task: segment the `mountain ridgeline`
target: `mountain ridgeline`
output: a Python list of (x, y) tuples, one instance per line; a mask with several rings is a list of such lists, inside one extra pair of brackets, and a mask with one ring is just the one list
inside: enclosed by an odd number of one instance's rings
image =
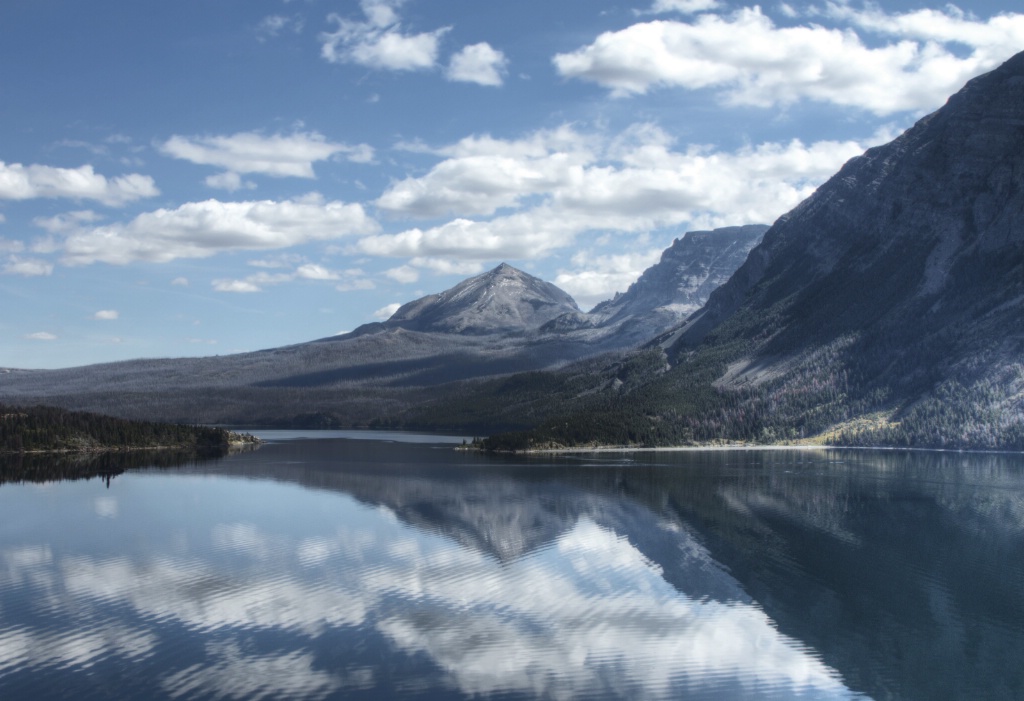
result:
[(455, 414), (431, 409), (477, 393), (481, 382), (518, 373), (544, 371), (608, 353), (615, 357), (674, 327), (738, 267), (767, 226), (750, 226), (684, 234), (628, 291), (590, 313), (582, 312), (572, 297), (555, 286), (504, 263), (443, 292), (408, 303), (383, 322), (367, 324), (350, 333), (286, 347), (220, 357), (138, 360), (51, 371), (0, 370), (0, 399), (22, 405), (44, 403), (72, 409), (96, 411), (128, 418), (196, 423), (318, 427), (430, 425), (491, 431), (496, 428), (531, 425), (533, 414), (519, 417), (511, 406), (497, 413), (467, 415), (457, 426)]
[(972, 80), (943, 106), (893, 141), (853, 159), (803, 203), (776, 222), (732, 277), (713, 292), (701, 310), (649, 346), (646, 368), (633, 382), (606, 383), (626, 366), (610, 365), (591, 393), (563, 399), (558, 416), (530, 435), (505, 436), (492, 445), (576, 444), (589, 442), (652, 443), (725, 440), (774, 441), (813, 436), (831, 443), (1024, 450), (1024, 56), (1020, 54), (992, 72)]

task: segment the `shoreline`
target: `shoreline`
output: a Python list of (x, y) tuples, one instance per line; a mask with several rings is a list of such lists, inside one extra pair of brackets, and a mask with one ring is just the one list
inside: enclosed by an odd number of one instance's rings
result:
[(963, 454), (967, 453), (1001, 455), (1024, 455), (1024, 451), (1014, 450), (999, 450), (976, 448), (942, 448), (883, 446), (846, 446), (799, 444), (794, 445), (776, 444), (757, 445), (743, 444), (730, 445), (652, 446), (642, 447), (610, 446), (550, 448), (539, 448), (524, 450), (489, 451), (469, 446), (456, 448), (456, 450), (473, 450), (477, 452), (514, 455), (549, 455), (591, 453), (679, 452), (783, 451), (787, 450), (806, 451), (839, 451), (843, 450), (929, 452), (954, 453)]

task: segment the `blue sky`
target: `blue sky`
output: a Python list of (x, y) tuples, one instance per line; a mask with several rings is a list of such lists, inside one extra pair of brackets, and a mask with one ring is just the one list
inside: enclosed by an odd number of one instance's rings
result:
[(567, 289), (585, 309), (625, 288), (686, 230), (773, 220), (797, 204), (853, 155), (892, 138), (967, 82), (1024, 48), (1024, 17), (1008, 0), (961, 4), (822, 2), (751, 5), (727, 0), (522, 0), (504, 3), (475, 0), (96, 0), (38, 0), (0, 4), (0, 292), (0, 367), (48, 368), (134, 358), (224, 354), (327, 337), (385, 317), (396, 306), (506, 261)]

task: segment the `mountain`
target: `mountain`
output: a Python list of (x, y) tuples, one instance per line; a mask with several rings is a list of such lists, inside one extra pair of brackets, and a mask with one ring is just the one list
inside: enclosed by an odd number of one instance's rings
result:
[[(645, 309), (640, 299), (613, 317), (585, 315), (568, 294), (551, 284), (503, 263), (494, 269), (464, 281), (449, 290), (408, 303), (383, 322), (364, 325), (350, 333), (280, 348), (208, 358), (145, 359), (49, 371), (7, 370), (0, 373), (0, 398), (20, 405), (40, 403), (125, 417), (199, 423), (341, 426), (402, 423), (407, 412), (467, 392), (462, 383), (552, 368), (607, 352), (617, 352), (646, 341), (679, 321), (676, 315)], [(716, 249), (731, 249), (736, 242), (725, 233), (698, 248), (711, 262), (696, 266), (720, 271)], [(649, 298), (659, 302), (677, 295), (674, 287)], [(462, 425), (475, 427), (487, 425), (468, 415)], [(441, 416), (420, 413), (421, 420), (432, 424)], [(732, 256), (734, 267), (742, 261)]]
[(727, 439), (768, 441), (814, 435), (833, 442), (944, 447), (1024, 448), (1024, 183), (1024, 53), (976, 79), (894, 141), (853, 159), (798, 207), (777, 220), (728, 282), (712, 292), (705, 307), (649, 347), (651, 368), (659, 363), (672, 368), (632, 383), (607, 384), (615, 372), (593, 381), (601, 390), (576, 403), (561, 433), (548, 426), (533, 439), (580, 443), (617, 437), (652, 442)]
[(579, 313), (579, 308), (571, 296), (554, 285), (503, 263), (491, 271), (464, 281), (444, 292), (425, 297), (402, 306), (381, 326), (387, 329), (402, 328), (414, 331), (471, 334), (501, 333), (506, 334), (521, 334), (537, 330), (547, 322), (562, 315)]
[(636, 325), (642, 323), (653, 331), (649, 337), (683, 320), (704, 306), (713, 291), (728, 280), (744, 262), (751, 249), (760, 241), (768, 227), (764, 224), (721, 228), (711, 231), (692, 231), (677, 239), (663, 253), (659, 262), (647, 270), (625, 292), (596, 306), (588, 315), (595, 325), (606, 327), (619, 325), (628, 320)]

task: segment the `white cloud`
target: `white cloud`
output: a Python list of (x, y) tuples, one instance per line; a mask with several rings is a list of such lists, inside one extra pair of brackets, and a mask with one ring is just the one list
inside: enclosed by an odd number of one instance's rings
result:
[(347, 235), (374, 232), (378, 227), (359, 205), (334, 201), (326, 202), (316, 193), (298, 199), (231, 202), (212, 200), (186, 203), (174, 209), (162, 209), (141, 214), (129, 222), (82, 229), (68, 235), (64, 242), (63, 261), (71, 266), (98, 262), (125, 264), (137, 261), (166, 262), (180, 258), (205, 258), (224, 251), (281, 249), (314, 241), (333, 240)]
[(684, 14), (690, 14), (715, 9), (721, 6), (721, 3), (716, 0), (655, 0), (650, 10), (651, 13), (658, 14), (672, 12), (676, 12)]
[(359, 241), (358, 250), (371, 255), (453, 260), (536, 259), (571, 244), (584, 232), (640, 233), (668, 226), (720, 226), (729, 224), (770, 223), (808, 196), (847, 160), (888, 135), (879, 134), (866, 142), (766, 143), (726, 152), (696, 145), (675, 149), (672, 138), (658, 127), (640, 123), (613, 138), (575, 133), (570, 129), (540, 133), (514, 142), (484, 137), (470, 139), (434, 152), (449, 155), (422, 177), (398, 181), (376, 201), (377, 206), (397, 214), (428, 217), (447, 215), (453, 218), (434, 226), (366, 237)]
[(32, 340), (48, 341), (52, 341), (58, 338), (55, 334), (48, 332), (37, 332), (26, 335), (25, 338)]
[(337, 24), (336, 32), (325, 32), (320, 35), (322, 57), (330, 63), (353, 63), (376, 69), (391, 70), (420, 70), (433, 68), (436, 64), (440, 39), (451, 27), (444, 27), (433, 31), (414, 34), (402, 34), (396, 8), (403, 3), (377, 0), (363, 0), (360, 4), (367, 21), (359, 22), (348, 20), (335, 13), (329, 15), (328, 20)]
[(225, 190), (232, 192), (242, 189), (254, 189), (258, 186), (251, 181), (244, 181), (238, 173), (230, 171), (206, 177), (204, 181), (207, 186), (212, 188)]
[(172, 286), (176, 286), (189, 287), (189, 280), (184, 277), (175, 277), (171, 282)]
[(469, 82), (487, 86), (500, 86), (503, 82), (503, 75), (507, 68), (508, 60), (502, 52), (493, 48), (486, 42), (466, 46), (451, 57), (446, 74), (447, 79), (451, 81)]
[(63, 168), (38, 165), (6, 164), (0, 160), (0, 199), (21, 200), (37, 198), (61, 198), (94, 200), (106, 205), (116, 207), (140, 199), (158, 195), (159, 191), (151, 177), (138, 174), (130, 174), (109, 179), (95, 172), (91, 164), (75, 168)]
[(419, 272), (414, 268), (408, 265), (404, 265), (399, 267), (390, 269), (384, 272), (386, 276), (400, 283), (406, 284), (410, 284), (419, 280)]
[(267, 39), (276, 37), (286, 30), (289, 30), (296, 34), (302, 33), (305, 23), (302, 17), (298, 15), (294, 16), (273, 15), (269, 15), (262, 20), (256, 27), (256, 36), (259, 41), (266, 41)]
[(215, 291), (224, 292), (253, 293), (262, 291), (265, 287), (289, 282), (295, 279), (296, 275), (292, 273), (268, 273), (262, 272), (247, 277), (243, 280), (229, 279), (218, 279), (213, 281), (212, 285)]
[(115, 310), (100, 310), (95, 313), (92, 318), (95, 320), (117, 320), (119, 317), (119, 312)]
[(375, 203), (379, 208), (408, 216), (429, 217), (457, 214), (465, 216), (493, 214), (498, 209), (516, 206), (523, 198), (551, 191), (561, 183), (571, 179), (581, 166), (595, 161), (600, 144), (597, 139), (574, 131), (571, 127), (564, 126), (555, 130), (541, 130), (518, 140), (500, 140), (487, 135), (467, 137), (454, 144), (438, 149), (432, 149), (422, 144), (400, 143), (397, 148), (414, 152), (431, 153), (448, 157), (422, 177), (405, 179), (392, 185)]
[[(1002, 14), (984, 22), (966, 19), (955, 8), (944, 11), (926, 10), (891, 16), (874, 7), (859, 12), (846, 5), (829, 4), (821, 15), (870, 31), (897, 37), (897, 42), (874, 47), (865, 44), (852, 27), (831, 28), (820, 25), (778, 27), (757, 7), (745, 8), (728, 15), (703, 14), (691, 22), (650, 21), (600, 35), (594, 42), (574, 52), (556, 55), (553, 60), (560, 75), (592, 81), (611, 90), (614, 97), (645, 93), (655, 87), (718, 88), (727, 104), (767, 107), (809, 100), (866, 110), (879, 115), (934, 109), (970, 78), (1001, 63), (1024, 46), (1024, 15)], [(945, 44), (967, 45), (971, 52), (962, 58)]]
[(778, 11), (784, 16), (791, 19), (794, 19), (800, 15), (799, 11), (791, 5), (787, 3), (783, 2), (778, 5)]
[(32, 221), (37, 226), (53, 234), (65, 233), (79, 229), (82, 225), (98, 221), (103, 218), (96, 213), (90, 210), (84, 210), (82, 211), (74, 211), (56, 215), (51, 217), (38, 217)]
[(0, 253), (17, 253), (23, 251), (25, 247), (23, 242), (18, 240), (11, 240), (0, 237)]
[(391, 317), (402, 305), (399, 303), (391, 303), (373, 312), (374, 317), (383, 321)]
[(374, 282), (368, 278), (355, 276), (347, 279), (335, 286), (335, 289), (340, 292), (362, 291), (375, 289), (376, 286)]
[(374, 157), (372, 148), (364, 144), (353, 146), (347, 144), (331, 142), (318, 132), (299, 132), (267, 136), (254, 132), (242, 132), (227, 136), (190, 137), (175, 135), (159, 146), (160, 150), (167, 155), (199, 164), (221, 167), (229, 173), (206, 180), (208, 185), (230, 189), (236, 189), (246, 186), (237, 175), (241, 173), (257, 173), (277, 177), (315, 178), (313, 163), (331, 158), (337, 155), (345, 155), (358, 162), (366, 162)]
[(27, 277), (48, 276), (52, 273), (54, 265), (44, 260), (36, 259), (23, 259), (12, 255), (3, 269), (3, 274), (18, 275)]
[(340, 276), (336, 273), (316, 264), (306, 264), (297, 268), (295, 273), (298, 278), (313, 280), (338, 280)]
[(422, 257), (414, 257), (409, 261), (410, 265), (430, 270), (440, 275), (457, 275), (470, 276), (475, 275), (483, 271), (483, 265), (480, 261)]
[(572, 260), (575, 270), (563, 270), (558, 273), (554, 282), (558, 286), (571, 294), (582, 307), (588, 308), (599, 302), (609, 299), (616, 292), (623, 292), (648, 268), (658, 262), (663, 251), (661, 248), (650, 248), (629, 253), (609, 255), (593, 255), (587, 251), (577, 253)]
[[(266, 272), (260, 272), (240, 280), (236, 279), (217, 279), (212, 282), (215, 291), (226, 292), (251, 293), (262, 291), (265, 287), (300, 280), (323, 281), (337, 281), (342, 280), (342, 273), (336, 272), (318, 264), (305, 263), (297, 266), (293, 271), (272, 273)], [(353, 283), (364, 274), (360, 271), (356, 270), (343, 271), (348, 283)], [(265, 261), (254, 261), (250, 263), (261, 264)]]
[(222, 292), (247, 293), (254, 293), (262, 290), (256, 283), (240, 280), (222, 279), (218, 279), (211, 282), (215, 291)]

